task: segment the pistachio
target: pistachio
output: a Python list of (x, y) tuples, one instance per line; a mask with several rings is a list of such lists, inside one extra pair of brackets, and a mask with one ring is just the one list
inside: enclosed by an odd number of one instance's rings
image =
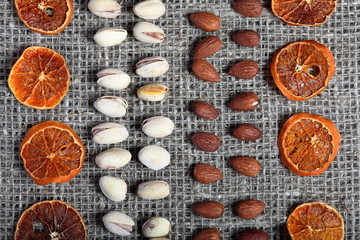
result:
[(169, 88), (166, 86), (162, 84), (149, 84), (140, 88), (137, 92), (138, 97), (143, 100), (150, 101), (154, 101), (152, 102), (158, 101), (162, 101), (167, 95), (169, 91)]
[(121, 212), (117, 211), (111, 211), (104, 215), (102, 219), (105, 227), (107, 230), (117, 235), (122, 236), (130, 236), (132, 231), (135, 224), (135, 223), (132, 218), (125, 214)]
[(98, 166), (103, 169), (117, 169), (122, 167), (129, 163), (132, 157), (131, 153), (129, 151), (119, 148), (112, 148), (106, 150), (102, 152), (96, 156), (95, 161)]
[(133, 34), (136, 39), (142, 42), (149, 43), (159, 43), (163, 42), (165, 38), (165, 34), (163, 30), (159, 27), (158, 26), (148, 22), (139, 22), (134, 26), (133, 30)]
[(123, 29), (111, 28), (110, 26), (109, 28), (105, 28), (98, 30), (94, 36), (94, 41), (100, 46), (104, 47), (108, 47), (120, 44), (121, 43), (126, 39), (127, 35), (127, 31)]
[(96, 15), (100, 17), (109, 18), (115, 18), (119, 15), (121, 11), (121, 7), (120, 4), (113, 0), (90, 0), (88, 4), (88, 7), (91, 12)]
[(110, 117), (121, 117), (125, 115), (127, 110), (128, 104), (126, 100), (120, 97), (114, 96), (102, 96), (97, 99), (94, 103), (94, 107), (100, 112)]
[(170, 231), (170, 223), (167, 219), (160, 217), (153, 217), (146, 221), (142, 227), (142, 231), (144, 236), (150, 238), (163, 237), (168, 235)]
[(126, 88), (130, 83), (130, 76), (128, 75), (124, 72), (120, 70), (112, 68), (106, 68), (108, 69), (104, 69), (98, 73), (97, 74), (98, 80), (97, 82), (100, 86), (114, 90), (120, 90)]
[(163, 168), (164, 168), (170, 164), (170, 156), (169, 152), (165, 149), (159, 146), (155, 145), (150, 145), (141, 149), (138, 154), (138, 157), (141, 163), (153, 170), (159, 170)]
[(155, 180), (157, 181), (150, 181), (141, 183), (138, 187), (137, 192), (138, 197), (139, 197), (143, 199), (153, 200), (160, 199), (167, 197), (170, 193), (169, 185), (167, 182), (163, 181), (159, 181)]
[(127, 189), (127, 185), (125, 181), (117, 177), (111, 176), (104, 176), (100, 178), (99, 183), (101, 190), (106, 197), (113, 201), (123, 201), (126, 197)]
[(160, 17), (165, 14), (165, 10), (166, 11), (164, 3), (160, 0), (144, 0), (134, 5), (133, 10), (134, 14), (138, 16), (139, 17), (146, 19), (156, 19)]
[(160, 138), (165, 137), (169, 135), (173, 132), (175, 126), (173, 122), (173, 121), (166, 117), (162, 116), (156, 116), (147, 119), (143, 121), (142, 126), (142, 130), (147, 136), (156, 138)]
[(107, 122), (98, 125), (92, 128), (93, 140), (95, 142), (101, 144), (112, 144), (121, 142), (127, 139), (129, 135), (128, 131), (127, 131), (126, 127), (121, 124), (109, 122)]
[(136, 65), (136, 74), (144, 78), (157, 77), (162, 75), (169, 70), (169, 64), (165, 58), (161, 57), (150, 57), (140, 60)]

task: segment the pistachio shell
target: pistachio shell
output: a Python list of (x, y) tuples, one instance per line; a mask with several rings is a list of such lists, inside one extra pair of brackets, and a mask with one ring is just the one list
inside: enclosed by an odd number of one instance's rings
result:
[(173, 132), (175, 126), (174, 125), (173, 121), (166, 117), (162, 116), (156, 116), (147, 119), (143, 121), (142, 125), (142, 129), (144, 133), (150, 137), (159, 138), (165, 137), (169, 135)]
[(165, 58), (161, 57), (149, 57), (141, 60), (136, 64), (136, 74), (144, 78), (157, 77), (162, 75), (168, 71), (169, 69), (169, 64)]
[(149, 84), (140, 88), (137, 92), (138, 97), (143, 100), (148, 101), (153, 101), (153, 102), (157, 101), (161, 101), (168, 95), (169, 89), (168, 87), (162, 84)]
[(144, 236), (150, 238), (163, 237), (168, 235), (170, 231), (170, 223), (167, 219), (160, 217), (154, 217), (145, 222), (144, 225), (142, 227), (142, 231)]
[(107, 230), (117, 235), (122, 236), (130, 236), (132, 231), (135, 224), (135, 223), (132, 218), (125, 214), (121, 212), (117, 211), (111, 211), (104, 215), (102, 219), (105, 227)]
[(95, 142), (101, 144), (112, 144), (121, 142), (127, 139), (129, 135), (128, 131), (127, 131), (126, 127), (121, 124), (109, 122), (107, 122), (98, 125), (92, 128), (93, 140)]
[(99, 183), (101, 189), (104, 195), (108, 198), (113, 201), (123, 201), (126, 197), (127, 189), (127, 185), (125, 181), (117, 177), (111, 176), (104, 176), (100, 178)]
[(137, 192), (138, 197), (145, 199), (152, 200), (161, 199), (166, 197), (170, 194), (170, 190), (169, 185), (168, 183), (164, 181), (160, 181), (156, 180), (157, 181), (150, 181), (141, 183), (138, 187)]
[(146, 19), (156, 19), (162, 16), (165, 12), (166, 11), (164, 3), (160, 0), (147, 0), (139, 2), (135, 6), (134, 4), (133, 11), (136, 16)]
[(142, 42), (149, 43), (159, 43), (163, 42), (165, 38), (165, 34), (163, 30), (159, 27), (154, 24), (147, 22), (139, 22), (134, 26), (133, 30), (133, 34), (136, 39)]
[(138, 154), (138, 157), (141, 163), (153, 170), (159, 170), (163, 168), (164, 168), (170, 164), (170, 156), (169, 152), (165, 149), (159, 146), (155, 145), (150, 145), (141, 149)]
[(126, 100), (120, 97), (114, 96), (102, 96), (97, 99), (94, 103), (94, 107), (100, 112), (110, 117), (121, 117), (125, 115), (127, 110), (128, 104)]
[(113, 0), (90, 0), (88, 4), (88, 7), (91, 12), (96, 15), (100, 17), (109, 18), (115, 18), (120, 15), (121, 9), (121, 8), (120, 4)]
[(94, 41), (100, 46), (104, 47), (108, 47), (120, 44), (126, 39), (127, 35), (127, 31), (123, 29), (119, 29), (108, 27), (110, 28), (105, 28), (98, 30), (94, 36)]
[(131, 80), (129, 75), (122, 71), (117, 69), (111, 68), (106, 68), (108, 69), (104, 69), (97, 74), (98, 80), (97, 82), (100, 86), (114, 90), (120, 90), (125, 88), (129, 85)]
[(122, 167), (129, 163), (132, 157), (131, 153), (129, 151), (119, 148), (112, 148), (106, 150), (102, 152), (96, 156), (95, 161), (98, 166), (103, 169), (117, 169)]

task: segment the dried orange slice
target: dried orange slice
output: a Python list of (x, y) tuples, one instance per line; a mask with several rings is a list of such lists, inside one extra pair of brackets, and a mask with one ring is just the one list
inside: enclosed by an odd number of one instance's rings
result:
[(36, 32), (47, 35), (52, 35), (60, 33), (70, 22), (73, 14), (73, 0), (15, 0), (15, 5), (18, 15), (20, 19), (27, 27)]
[(54, 121), (47, 121), (34, 126), (30, 129), (21, 143), (20, 148), (20, 156), (22, 157), (25, 169), (33, 180), (39, 185), (46, 185), (52, 182), (61, 183), (69, 181), (80, 172), (84, 161), (85, 153), (85, 148), (83, 143), (71, 127), (62, 123)]
[(13, 240), (86, 240), (86, 228), (82, 218), (76, 209), (64, 202), (56, 200), (49, 201), (44, 201), (35, 204), (26, 210), (21, 216), (18, 222)]
[(323, 24), (330, 16), (335, 10), (337, 2), (337, 0), (272, 0), (272, 9), (275, 15), (282, 20), (287, 24), (293, 26), (314, 26)]
[(70, 74), (67, 67), (65, 59), (58, 53), (48, 48), (34, 46), (26, 49), (11, 70), (8, 81), (9, 87), (19, 102), (27, 106), (37, 109), (49, 109), (53, 108), (59, 104), (66, 94), (69, 88), (70, 82)]
[(283, 48), (276, 53), (271, 64), (271, 72), (277, 86), (280, 90), (288, 99), (296, 101), (302, 101), (314, 97), (324, 90), (328, 84), (335, 71), (335, 63), (333, 55), (328, 48), (324, 45), (312, 40), (305, 41), (293, 42)]
[(280, 149), (281, 157), (282, 162), (293, 172), (301, 176), (318, 175), (325, 171), (329, 166), (336, 156), (340, 145), (341, 137), (339, 132), (333, 122), (321, 116), (305, 113), (300, 113), (292, 116), (286, 121), (280, 133), (278, 141), (278, 145)]
[(313, 202), (311, 203), (306, 203), (299, 206), (294, 210), (288, 218), (286, 225), (292, 240), (344, 240), (344, 223), (343, 219), (341, 215), (337, 210), (330, 206), (320, 202)]

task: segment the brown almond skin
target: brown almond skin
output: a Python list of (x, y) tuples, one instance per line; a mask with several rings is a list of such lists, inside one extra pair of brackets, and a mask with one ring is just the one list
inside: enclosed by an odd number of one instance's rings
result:
[(245, 16), (250, 17), (260, 17), (262, 13), (263, 8), (259, 0), (237, 0), (233, 3), (233, 7), (235, 11)]
[(194, 58), (196, 59), (200, 59), (205, 58), (214, 54), (222, 48), (222, 42), (218, 37), (214, 36), (210, 36), (201, 40), (197, 45), (194, 51)]
[(260, 37), (258, 33), (252, 30), (243, 30), (235, 33), (232, 38), (237, 43), (242, 46), (249, 47), (254, 47), (259, 45), (260, 41)]
[(257, 75), (257, 74), (259, 70), (258, 63), (252, 60), (242, 60), (244, 61), (240, 61), (235, 64), (230, 68), (229, 73), (232, 76), (243, 79), (250, 79)]
[(269, 234), (261, 230), (255, 229), (250, 229), (240, 232), (237, 236), (237, 240), (268, 240), (269, 238)]
[(204, 201), (206, 202), (201, 202), (193, 204), (192, 206), (192, 210), (197, 214), (205, 218), (210, 218), (212, 219), (219, 218), (223, 215), (224, 211), (224, 205), (218, 202), (212, 201)]
[(221, 145), (221, 139), (217, 136), (213, 134), (206, 132), (197, 132), (199, 133), (194, 133), (191, 137), (191, 141), (197, 148), (206, 152), (215, 152)]
[(223, 177), (222, 171), (213, 166), (206, 164), (199, 164), (195, 166), (194, 171), (194, 176), (195, 180), (201, 183), (206, 184), (212, 183), (222, 179)]
[(196, 234), (193, 238), (193, 240), (221, 240), (221, 232), (217, 229), (213, 228), (209, 228), (209, 229), (202, 230), (202, 231)]
[(259, 98), (256, 93), (250, 92), (244, 92), (231, 99), (229, 106), (230, 109), (236, 111), (248, 111), (253, 110), (258, 106), (259, 102)]
[(240, 140), (245, 141), (254, 141), (261, 138), (263, 134), (261, 130), (254, 126), (250, 124), (240, 124), (239, 126), (235, 128), (233, 132), (233, 136), (234, 136)]
[(209, 32), (213, 32), (219, 29), (221, 22), (220, 18), (214, 14), (209, 12), (197, 12), (192, 14), (191, 13), (190, 18), (191, 22), (197, 27), (205, 31)]
[(265, 204), (262, 202), (258, 200), (247, 200), (240, 202), (237, 207), (237, 213), (240, 218), (245, 219), (250, 219), (254, 218), (258, 216), (263, 212), (265, 208)]
[(258, 175), (262, 168), (260, 163), (255, 159), (250, 157), (242, 156), (240, 157), (235, 157), (230, 160), (230, 164), (233, 169), (239, 173), (243, 175), (251, 177), (256, 176)]
[(202, 118), (207, 119), (211, 119), (209, 120), (215, 119), (219, 116), (219, 112), (210, 104), (203, 101), (198, 100), (196, 101), (192, 101), (190, 104), (190, 108), (193, 113)]
[(213, 65), (206, 61), (201, 59), (197, 59), (199, 60), (195, 60), (192, 65), (192, 71), (195, 76), (200, 79), (204, 81), (211, 82), (218, 82), (220, 81), (220, 77), (218, 72), (216, 70)]

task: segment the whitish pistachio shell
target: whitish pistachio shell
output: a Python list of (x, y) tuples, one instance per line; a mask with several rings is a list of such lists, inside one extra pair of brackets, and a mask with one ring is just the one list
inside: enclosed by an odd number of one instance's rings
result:
[(122, 167), (129, 163), (132, 157), (131, 153), (128, 151), (124, 149), (118, 148), (113, 148), (105, 150), (96, 156), (95, 161), (98, 166), (103, 169), (117, 169)]
[(136, 65), (136, 74), (144, 78), (157, 77), (162, 75), (168, 71), (170, 66), (166, 59), (162, 57), (150, 57), (140, 60)]
[(169, 135), (173, 132), (175, 126), (172, 120), (166, 117), (162, 116), (156, 116), (147, 119), (143, 121), (142, 125), (142, 129), (144, 133), (150, 137), (159, 138), (165, 137)]
[(121, 7), (119, 3), (113, 0), (90, 0), (88, 4), (88, 7), (91, 12), (96, 15), (100, 17), (109, 18), (114, 18), (120, 15), (121, 9)]
[(94, 103), (94, 107), (100, 112), (110, 117), (121, 117), (125, 115), (128, 107), (128, 104), (126, 100), (120, 97), (114, 96), (102, 96), (97, 99)]
[(122, 71), (117, 69), (111, 68), (106, 68), (108, 69), (104, 69), (97, 74), (98, 79), (97, 83), (101, 86), (109, 89), (116, 90), (120, 90), (125, 88), (129, 85), (131, 80), (129, 75)]
[(132, 231), (135, 224), (135, 223), (132, 218), (125, 214), (121, 212), (117, 211), (111, 211), (104, 215), (102, 219), (105, 227), (107, 230), (117, 235), (122, 236), (130, 236)]
[(141, 163), (153, 170), (159, 170), (163, 168), (164, 168), (170, 164), (170, 156), (169, 152), (165, 149), (159, 146), (155, 145), (150, 145), (141, 149), (138, 154), (138, 157)]
[(150, 238), (163, 237), (168, 235), (170, 231), (170, 223), (167, 219), (160, 217), (154, 217), (146, 221), (142, 227), (142, 231), (144, 236)]
[(166, 197), (170, 194), (170, 190), (169, 185), (168, 183), (164, 181), (160, 181), (156, 180), (157, 181), (150, 181), (141, 183), (138, 187), (137, 192), (138, 197), (145, 199), (152, 200), (161, 199)]
[(137, 94), (140, 99), (147, 101), (153, 101), (153, 102), (157, 101), (161, 101), (168, 95), (169, 89), (168, 87), (162, 84), (148, 84), (138, 89)]
[(127, 189), (127, 185), (125, 181), (117, 177), (111, 176), (104, 176), (100, 178), (99, 183), (101, 189), (104, 195), (108, 198), (113, 201), (123, 201), (126, 197)]
[(127, 131), (126, 127), (121, 124), (109, 122), (107, 122), (98, 125), (92, 128), (93, 140), (95, 142), (101, 144), (112, 144), (121, 142), (127, 139), (129, 135), (128, 131)]
[(94, 36), (94, 41), (100, 46), (104, 47), (108, 47), (120, 44), (126, 39), (127, 35), (127, 31), (123, 29), (111, 28), (105, 28), (98, 30)]
[(139, 22), (134, 26), (133, 30), (133, 34), (136, 39), (142, 42), (149, 43), (159, 43), (163, 42), (165, 38), (165, 34), (163, 30), (164, 29), (162, 29), (156, 25), (148, 22)]
[(146, 19), (156, 19), (160, 17), (165, 14), (166, 9), (164, 3), (160, 0), (144, 0), (134, 5), (133, 10), (134, 14), (138, 16), (139, 17)]

